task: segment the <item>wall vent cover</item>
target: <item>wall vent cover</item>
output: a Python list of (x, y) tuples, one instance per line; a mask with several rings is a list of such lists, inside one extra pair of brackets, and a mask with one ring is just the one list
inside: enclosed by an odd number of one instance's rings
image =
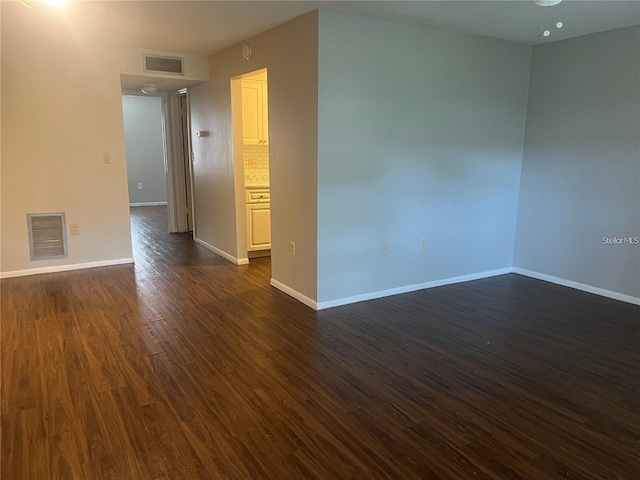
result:
[(63, 258), (67, 258), (68, 254), (67, 249), (66, 226), (65, 217), (65, 213), (42, 213), (40, 214), (27, 214), (31, 260), (43, 260)]
[(179, 57), (169, 57), (144, 54), (144, 68), (145, 72), (159, 73), (177, 75), (184, 75), (184, 59)]

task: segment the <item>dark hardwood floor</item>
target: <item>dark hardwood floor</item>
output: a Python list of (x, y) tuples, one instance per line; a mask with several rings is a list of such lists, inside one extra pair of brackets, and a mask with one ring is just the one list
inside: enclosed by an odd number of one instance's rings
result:
[(640, 411), (640, 308), (513, 274), (346, 306), (317, 313), (270, 286), (269, 258), (254, 259), (249, 266), (235, 266), (194, 244), (188, 235), (166, 233), (166, 210), (162, 207), (132, 208), (136, 264), (2, 280), (1, 338), (2, 368), (2, 480), (37, 479), (398, 479), (547, 479), (639, 479)]

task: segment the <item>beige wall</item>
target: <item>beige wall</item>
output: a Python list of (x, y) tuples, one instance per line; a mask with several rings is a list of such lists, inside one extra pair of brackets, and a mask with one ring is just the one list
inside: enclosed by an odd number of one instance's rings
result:
[[(237, 258), (235, 203), (234, 173), (231, 150), (231, 124), (224, 121), (230, 114), (220, 95), (215, 95), (212, 81), (190, 89), (192, 140), (192, 145), (194, 156), (193, 165), (194, 199), (196, 226), (195, 237)], [(194, 134), (199, 131), (207, 131), (210, 135), (199, 137)]]
[[(318, 13), (312, 12), (248, 40), (253, 49), (253, 56), (248, 62), (241, 57), (241, 44), (223, 50), (209, 58), (209, 82), (193, 89), (191, 93), (193, 131), (206, 130), (211, 134), (207, 137), (193, 137), (195, 160), (194, 164), (197, 237), (237, 258), (239, 253), (235, 204), (239, 189), (243, 189), (243, 179), (234, 179), (234, 165), (231, 108), (231, 78), (263, 68), (268, 68), (269, 88), (270, 172), (272, 239), (272, 275), (273, 279), (312, 299), (316, 300), (317, 164), (317, 91)], [(289, 255), (289, 244), (293, 240), (296, 244), (296, 256)], [(236, 161), (243, 162), (241, 154)]]
[[(162, 55), (179, 57), (183, 58), (184, 77), (195, 80), (208, 80), (208, 64), (205, 56), (194, 55), (177, 52), (165, 52), (136, 49), (127, 49), (122, 51), (118, 56), (118, 62), (120, 71), (130, 76), (143, 77), (150, 75), (143, 70), (144, 65), (142, 60), (145, 53), (151, 53), (155, 55)], [(176, 75), (153, 74), (153, 78), (176, 80)]]
[[(1, 88), (2, 104), (1, 181), (1, 244), (0, 271), (4, 273), (47, 267), (125, 260), (132, 257), (130, 232), (120, 74), (138, 74), (138, 66), (130, 71), (125, 70), (133, 54), (131, 49), (111, 47), (103, 41), (100, 45), (91, 45), (77, 35), (58, 10), (48, 8), (28, 9), (15, 2), (2, 2), (2, 77)], [(69, 259), (31, 262), (29, 256), (26, 213), (66, 211), (67, 224), (79, 223), (81, 235), (68, 237)], [(113, 164), (109, 165), (103, 163), (103, 152), (111, 152)]]
[[(132, 257), (130, 236), (123, 127), (119, 72), (94, 59), (95, 53), (59, 30), (57, 24), (44, 25), (46, 14), (24, 8), (19, 5), (3, 5), (2, 32), (2, 122), (4, 126), (2, 141), (2, 235), (1, 270), (6, 272), (51, 266), (128, 258)], [(81, 235), (68, 237), (69, 259), (31, 262), (29, 255), (26, 213), (66, 211), (67, 224), (79, 223)], [(111, 152), (113, 164), (105, 165), (102, 158), (103, 152)]]

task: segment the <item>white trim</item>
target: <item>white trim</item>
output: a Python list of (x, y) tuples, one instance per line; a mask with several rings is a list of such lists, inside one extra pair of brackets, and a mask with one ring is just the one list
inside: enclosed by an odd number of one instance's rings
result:
[(640, 305), (640, 298), (625, 294), (620, 293), (581, 283), (556, 277), (525, 269), (514, 267), (512, 270), (514, 273), (529, 277), (572, 288), (594, 294), (633, 304)]
[(271, 277), (270, 283), (272, 286), (292, 297), (315, 310), (318, 310), (318, 306), (317, 302), (303, 294), (280, 282), (272, 278)]
[(199, 245), (212, 252), (216, 254), (237, 265), (249, 265), (249, 258), (237, 258), (226, 252), (218, 248), (213, 246), (202, 240), (198, 238), (195, 238), (195, 242)]
[(321, 310), (353, 303), (406, 293), (446, 285), (471, 281), (505, 274), (513, 272), (511, 267), (460, 276), (417, 284), (408, 285), (385, 290), (368, 293), (326, 301), (318, 302), (317, 306), (317, 310)]
[(167, 201), (162, 201), (158, 202), (150, 202), (130, 203), (129, 206), (131, 207), (135, 207), (156, 206), (160, 206), (167, 205)]
[(60, 272), (108, 266), (127, 264), (134, 264), (134, 258), (121, 258), (119, 259), (90, 262), (85, 263), (64, 265), (43, 267), (14, 271), (0, 272), (0, 278), (8, 278), (26, 276), (40, 274)]

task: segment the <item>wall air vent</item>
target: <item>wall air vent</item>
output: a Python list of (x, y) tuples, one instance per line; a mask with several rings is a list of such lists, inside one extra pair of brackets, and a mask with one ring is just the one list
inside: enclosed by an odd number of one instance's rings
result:
[(184, 75), (184, 59), (179, 57), (169, 57), (145, 54), (144, 55), (144, 72), (157, 73), (176, 75)]
[(67, 247), (65, 213), (43, 213), (41, 214), (27, 214), (28, 229), (29, 237), (31, 260), (43, 260), (63, 258), (68, 258)]

